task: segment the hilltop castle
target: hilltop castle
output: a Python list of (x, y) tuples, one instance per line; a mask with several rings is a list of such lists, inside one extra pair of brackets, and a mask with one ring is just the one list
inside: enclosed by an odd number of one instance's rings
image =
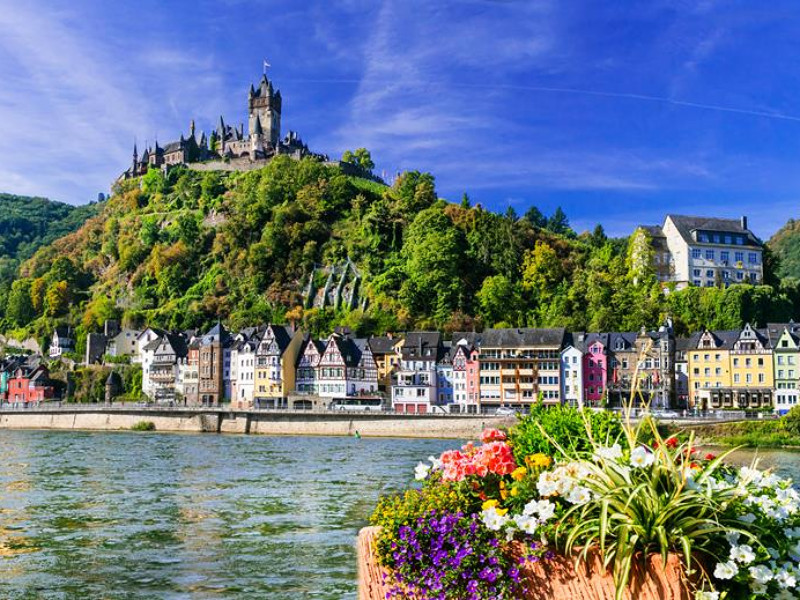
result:
[(209, 167), (216, 165), (225, 170), (246, 170), (262, 165), (278, 154), (286, 154), (298, 158), (305, 156), (314, 156), (322, 160), (327, 160), (326, 156), (312, 153), (295, 132), (291, 131), (281, 140), (281, 119), (282, 101), (281, 92), (273, 88), (273, 84), (264, 73), (258, 88), (251, 85), (248, 96), (248, 135), (245, 136), (243, 122), (238, 127), (227, 124), (221, 115), (217, 128), (207, 137), (202, 131), (198, 137), (192, 120), (188, 136), (181, 135), (179, 140), (160, 146), (157, 141), (153, 147), (147, 147), (140, 157), (134, 143), (132, 166), (121, 175), (121, 180), (145, 175), (150, 167), (163, 168), (181, 164), (209, 163)]

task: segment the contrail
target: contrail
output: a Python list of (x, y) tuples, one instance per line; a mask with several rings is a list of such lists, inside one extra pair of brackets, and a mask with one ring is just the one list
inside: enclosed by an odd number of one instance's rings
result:
[[(448, 83), (445, 87), (452, 87), (490, 89), (501, 89), (559, 94), (566, 94), (634, 100), (705, 110), (782, 120), (796, 122), (800, 122), (800, 117), (781, 113), (696, 102), (643, 94), (619, 92), (612, 92), (575, 88), (552, 87), (511, 84), (491, 84)], [(288, 79), (287, 82), (304, 83), (345, 84), (361, 84), (363, 80), (353, 79)], [(433, 87), (441, 84), (419, 81), (407, 81), (403, 84)], [(398, 83), (393, 81), (379, 82), (391, 85)]]

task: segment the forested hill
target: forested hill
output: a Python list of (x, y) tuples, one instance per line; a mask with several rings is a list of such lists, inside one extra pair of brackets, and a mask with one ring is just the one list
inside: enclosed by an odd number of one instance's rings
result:
[[(46, 338), (55, 323), (69, 322), (78, 328), (78, 340), (112, 316), (134, 326), (145, 324), (177, 329), (203, 328), (220, 318), (232, 328), (261, 323), (295, 321), (315, 333), (327, 333), (335, 325), (347, 325), (360, 333), (435, 328), (453, 331), (493, 326), (564, 326), (573, 330), (637, 330), (642, 326), (655, 327), (670, 313), (680, 333), (707, 327), (728, 329), (750, 320), (759, 324), (798, 316), (798, 292), (793, 288), (737, 286), (663, 293), (651, 269), (646, 233), (639, 231), (630, 239), (608, 239), (599, 225), (593, 232), (575, 235), (561, 210), (547, 218), (534, 208), (521, 217), (510, 211), (502, 215), (487, 211), (465, 197), (459, 204), (438, 199), (432, 174), (405, 172), (390, 187), (346, 175), (336, 167), (280, 156), (264, 168), (246, 173), (199, 172), (180, 167), (122, 183), (96, 216), (78, 230), (41, 249), (20, 267), (18, 279), (0, 298), (1, 328)], [(325, 269), (342, 264), (355, 266), (358, 302), (315, 306), (307, 290), (315, 286), (333, 290)]]
[(75, 206), (42, 198), (21, 196), (0, 193), (0, 280), (7, 282), (12, 279), (17, 267), (21, 261), (31, 257), (38, 248), (42, 247), (67, 234), (76, 230), (90, 217), (98, 213), (101, 206), (96, 203), (79, 206)]
[(779, 259), (780, 263), (778, 267), (778, 275), (783, 278), (792, 278), (800, 280), (800, 221), (791, 218), (786, 224), (771, 237), (767, 244)]

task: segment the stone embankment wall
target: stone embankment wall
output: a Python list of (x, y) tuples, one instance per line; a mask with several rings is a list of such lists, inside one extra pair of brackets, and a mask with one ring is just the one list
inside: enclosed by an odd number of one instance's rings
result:
[(347, 436), (358, 434), (364, 437), (390, 437), (476, 439), (485, 427), (495, 427), (510, 424), (515, 419), (490, 417), (454, 416), (399, 416), (388, 414), (373, 414), (281, 412), (166, 409), (162, 410), (146, 409), (69, 409), (5, 411), (0, 412), (0, 428), (14, 429), (100, 430), (105, 431), (126, 430), (142, 421), (153, 421), (157, 431), (190, 432), (207, 432), (272, 435)]

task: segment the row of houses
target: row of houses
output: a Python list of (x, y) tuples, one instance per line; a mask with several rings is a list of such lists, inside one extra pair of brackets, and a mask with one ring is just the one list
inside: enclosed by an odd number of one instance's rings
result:
[(293, 327), (271, 324), (232, 333), (219, 323), (206, 332), (168, 332), (152, 328), (133, 332), (108, 323), (103, 334), (96, 334), (94, 356), (126, 356), (143, 367), (143, 392), (154, 400), (209, 405), (231, 402), (235, 407), (312, 407), (347, 401), (385, 407), (403, 413), (491, 411), (500, 407), (523, 408), (540, 399), (549, 404), (565, 403), (578, 406), (620, 405), (635, 390), (637, 399), (658, 408), (691, 409), (743, 408), (787, 410), (797, 403), (800, 386), (800, 323), (772, 323), (761, 329), (749, 325), (734, 331), (703, 331), (686, 338), (676, 337), (669, 319), (660, 329), (634, 332), (569, 332), (562, 328), (512, 328), (454, 333), (450, 341), (433, 331), (359, 338), (341, 327), (324, 339), (316, 339)]

